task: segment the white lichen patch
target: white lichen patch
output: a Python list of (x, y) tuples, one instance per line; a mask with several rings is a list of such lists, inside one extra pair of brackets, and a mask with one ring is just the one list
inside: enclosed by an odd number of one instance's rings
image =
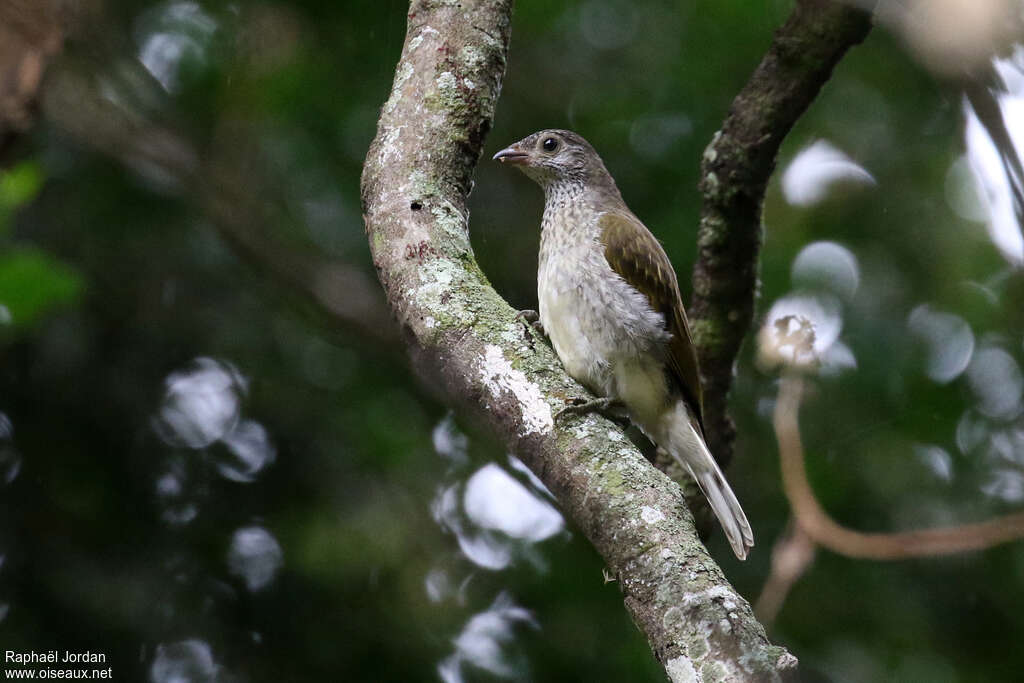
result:
[(439, 31), (429, 26), (425, 26), (419, 34), (414, 37), (409, 43), (408, 51), (411, 52), (416, 50), (421, 44), (426, 37), (439, 35)]
[(443, 96), (451, 96), (457, 94), (457, 78), (451, 71), (444, 71), (436, 79), (437, 86)]
[[(681, 628), (680, 623), (685, 622), (685, 627), (688, 633), (686, 645), (686, 654), (691, 661), (700, 662), (711, 650), (711, 644), (709, 638), (714, 629), (712, 624), (705, 619), (692, 624), (690, 612), (676, 605), (666, 610), (662, 617), (662, 625), (667, 630), (677, 630)], [(659, 601), (665, 597), (659, 594)]]
[(665, 520), (665, 515), (658, 509), (647, 506), (643, 506), (641, 509), (641, 517), (643, 521), (650, 525), (656, 524)]
[(607, 430), (607, 436), (610, 441), (617, 442), (621, 442), (624, 438), (622, 434), (614, 430)]
[(523, 422), (521, 436), (551, 433), (554, 423), (550, 407), (545, 400), (537, 384), (528, 380), (523, 372), (514, 368), (504, 355), (501, 348), (496, 345), (490, 344), (485, 347), (484, 356), (481, 361), (480, 373), (485, 385), (494, 397), (501, 399), (511, 393), (519, 403)]
[(668, 661), (665, 665), (666, 672), (673, 683), (700, 683), (702, 680), (690, 661), (684, 657), (677, 657)]
[[(725, 617), (697, 618), (708, 613), (700, 607), (713, 601), (721, 603), (724, 608), (728, 604), (735, 608), (738, 597), (731, 588), (724, 586), (714, 586), (705, 590), (686, 594), (663, 614), (662, 623), (666, 629), (675, 629), (682, 619), (689, 624), (685, 651), (688, 663), (699, 667), (695, 678), (683, 678), (678, 680), (747, 680), (742, 671), (749, 674), (752, 670), (746, 653), (741, 654), (738, 668), (733, 664), (724, 664), (713, 657), (716, 648), (712, 644), (713, 633), (730, 634), (735, 630), (732, 620), (738, 618), (731, 612)], [(673, 681), (677, 680), (670, 672), (670, 676)], [(689, 675), (688, 671), (682, 674)]]
[(397, 126), (389, 130), (384, 136), (380, 147), (379, 158), (379, 162), (382, 167), (387, 165), (392, 158), (401, 155), (397, 145), (402, 129), (406, 126)]
[(521, 350), (527, 347), (526, 341), (528, 333), (522, 324), (518, 322), (513, 322), (500, 331), (500, 339), (506, 344), (510, 346), (514, 346)]
[(745, 676), (738, 670), (725, 662), (719, 661), (706, 661), (702, 663), (700, 674), (703, 681), (742, 681), (749, 680), (749, 677)]
[(463, 78), (463, 82), (466, 88), (470, 90), (474, 90), (476, 88), (476, 84), (471, 80), (467, 78)]
[(724, 586), (714, 586), (703, 591), (684, 594), (682, 598), (682, 605), (687, 606), (709, 602), (713, 600), (719, 599), (723, 601), (734, 601), (737, 596), (733, 590)]
[(718, 154), (717, 150), (717, 146), (722, 136), (722, 131), (717, 131), (713, 136), (711, 142), (705, 149), (703, 155), (704, 160), (709, 163), (714, 163), (717, 159)]
[(481, 68), (485, 64), (486, 60), (484, 53), (477, 47), (473, 45), (465, 45), (459, 52), (458, 58), (467, 68), (472, 70)]
[(402, 97), (402, 89), (408, 79), (413, 75), (414, 71), (413, 65), (407, 61), (402, 63), (397, 72), (390, 97), (384, 106), (384, 112), (390, 114), (398, 104)]
[[(406, 292), (420, 310), (431, 310), (449, 317), (453, 322), (462, 325), (472, 324), (475, 320), (475, 314), (468, 309), (463, 298), (458, 296), (449, 296), (445, 298), (446, 293), (450, 294), (455, 289), (452, 284), (465, 278), (466, 273), (460, 265), (445, 259), (435, 259), (424, 262), (417, 270), (421, 285)], [(434, 318), (432, 328), (439, 325)]]
[(466, 241), (467, 233), (466, 225), (467, 221), (461, 212), (450, 202), (442, 199), (439, 203), (431, 208), (431, 212), (434, 217), (436, 227), (448, 235), (456, 238), (460, 241)]
[(432, 182), (427, 173), (417, 167), (410, 174), (406, 183), (402, 190), (407, 194), (415, 195), (415, 197), (421, 199), (427, 196), (438, 194), (436, 184)]
[(776, 667), (781, 670), (785, 670), (794, 669), (798, 666), (799, 662), (797, 657), (788, 652), (787, 652), (780, 656), (776, 663)]

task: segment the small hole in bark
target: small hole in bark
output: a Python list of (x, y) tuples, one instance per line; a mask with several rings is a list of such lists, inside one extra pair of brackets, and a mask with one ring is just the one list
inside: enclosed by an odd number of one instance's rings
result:
[(411, 210), (416, 211), (418, 211), (422, 209), (422, 203), (419, 201), (413, 201), (410, 206)]

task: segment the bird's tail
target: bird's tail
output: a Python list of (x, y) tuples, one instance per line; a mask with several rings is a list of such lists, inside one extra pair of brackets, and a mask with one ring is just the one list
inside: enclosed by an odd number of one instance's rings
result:
[(712, 509), (719, 521), (734, 552), (740, 560), (745, 560), (749, 550), (754, 544), (752, 529), (740, 504), (706, 445), (702, 436), (692, 422), (684, 405), (680, 402), (668, 418), (667, 432), (658, 443), (674, 457), (693, 477), (708, 500)]

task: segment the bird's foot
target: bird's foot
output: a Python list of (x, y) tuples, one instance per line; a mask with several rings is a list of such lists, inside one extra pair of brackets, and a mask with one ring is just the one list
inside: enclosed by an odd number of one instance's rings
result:
[(571, 403), (560, 410), (554, 416), (555, 420), (571, 415), (584, 415), (588, 413), (595, 412), (617, 423), (628, 422), (625, 405), (620, 400), (608, 397), (604, 397), (591, 400), (573, 399)]
[(536, 332), (543, 337), (546, 333), (542, 324), (540, 321), (538, 311), (527, 309), (518, 311), (515, 318), (522, 323)]

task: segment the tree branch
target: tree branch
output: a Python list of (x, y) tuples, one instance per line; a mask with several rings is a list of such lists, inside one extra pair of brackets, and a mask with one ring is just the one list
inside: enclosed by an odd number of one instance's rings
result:
[(771, 571), (755, 604), (755, 615), (767, 628), (771, 628), (789, 593), (813, 562), (817, 546), (800, 525), (791, 521), (783, 535), (779, 537), (773, 545), (771, 559)]
[(798, 0), (786, 23), (777, 31), (768, 52), (732, 104), (727, 119), (704, 153), (700, 184), (703, 200), (698, 239), (698, 258), (693, 271), (693, 297), (688, 313), (701, 364), (705, 403), (705, 424), (710, 448), (724, 466), (731, 459), (735, 428), (726, 411), (735, 358), (752, 321), (757, 287), (758, 256), (762, 240), (761, 214), (766, 185), (773, 171), (781, 142), (815, 97), (844, 53), (865, 38), (872, 24), (869, 13), (831, 0)]
[(466, 199), (493, 113), (506, 63), (512, 0), (412, 1), (406, 38), (393, 85), (365, 164), (362, 187), (364, 217), (373, 258), (389, 300), (424, 374), (434, 378), (457, 400), (474, 408), (556, 496), (562, 509), (601, 554), (624, 593), (626, 605), (671, 680), (779, 680), (794, 675), (797, 660), (780, 647), (771, 646), (746, 601), (734, 591), (699, 540), (678, 486), (648, 463), (614, 424), (591, 414), (556, 426), (551, 415), (569, 399), (586, 393), (567, 376), (551, 350), (516, 320), (515, 311), (493, 290), (475, 262), (469, 240)]

